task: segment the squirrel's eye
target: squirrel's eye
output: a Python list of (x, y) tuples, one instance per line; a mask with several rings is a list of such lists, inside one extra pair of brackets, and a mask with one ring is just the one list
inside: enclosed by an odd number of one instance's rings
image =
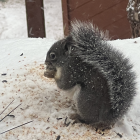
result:
[(56, 57), (56, 56), (54, 52), (52, 52), (50, 53), (50, 57), (53, 61)]

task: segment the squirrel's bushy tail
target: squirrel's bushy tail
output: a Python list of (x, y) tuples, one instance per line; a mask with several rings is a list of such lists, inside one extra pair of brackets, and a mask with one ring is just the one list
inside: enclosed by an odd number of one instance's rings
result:
[(114, 116), (117, 118), (121, 117), (128, 109), (135, 94), (135, 75), (133, 71), (132, 70), (132, 66), (129, 61), (129, 60), (124, 57), (122, 53), (121, 53), (115, 49), (108, 43), (107, 42), (105, 37), (103, 33), (93, 26), (92, 23), (76, 21), (72, 23), (72, 28), (70, 34), (71, 39), (72, 37), (72, 42), (73, 46), (77, 48), (76, 51), (76, 55), (81, 57), (82, 61), (87, 63), (93, 66), (98, 69), (101, 74), (106, 78), (108, 84), (110, 99), (110, 101), (112, 108), (111, 110)]
[(98, 29), (97, 27), (93, 26), (93, 24), (89, 22), (83, 22), (75, 20), (76, 21), (72, 22), (71, 30), (70, 35), (71, 37), (72, 35), (73, 40), (74, 40), (79, 44), (86, 48), (90, 49), (90, 47), (92, 47), (96, 45), (98, 45), (102, 42), (100, 41), (103, 40), (105, 41), (109, 39), (108, 35), (106, 35), (108, 34)]

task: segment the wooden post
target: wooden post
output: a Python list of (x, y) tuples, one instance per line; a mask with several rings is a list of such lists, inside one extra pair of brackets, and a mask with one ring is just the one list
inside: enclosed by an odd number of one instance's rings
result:
[(66, 37), (69, 33), (69, 29), (70, 25), (68, 11), (68, 0), (61, 0), (62, 4), (62, 8), (63, 22), (63, 26), (64, 34)]
[(46, 36), (45, 33), (45, 26), (44, 15), (44, 11), (43, 0), (25, 0), (26, 7), (27, 23), (28, 33), (28, 37), (33, 37), (37, 38), (40, 37), (42, 38)]

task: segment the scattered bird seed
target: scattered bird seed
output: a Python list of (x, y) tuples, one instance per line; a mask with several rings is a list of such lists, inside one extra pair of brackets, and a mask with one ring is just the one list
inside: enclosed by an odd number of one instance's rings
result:
[(24, 54), (22, 53), (20, 56), (22, 56)]
[(6, 115), (13, 118), (15, 118), (15, 116), (13, 115)]
[(6, 73), (2, 73), (4, 74), (0, 74), (3, 76), (8, 75)]
[(67, 124), (67, 118), (66, 116), (64, 123), (66, 127), (68, 127), (70, 123), (69, 121)]
[(47, 122), (49, 122), (50, 117), (48, 117)]
[(122, 135), (119, 133), (116, 134), (121, 138), (122, 138)]
[(46, 130), (50, 128), (51, 127), (47, 127)]
[(137, 131), (136, 127), (134, 126), (132, 126), (134, 131)]
[(61, 120), (63, 118), (56, 118), (57, 120)]
[(2, 82), (4, 83), (5, 81), (7, 84), (7, 80), (3, 80)]
[(56, 140), (60, 140), (60, 135), (58, 135), (56, 139)]
[(114, 131), (121, 139), (123, 136), (121, 134)]

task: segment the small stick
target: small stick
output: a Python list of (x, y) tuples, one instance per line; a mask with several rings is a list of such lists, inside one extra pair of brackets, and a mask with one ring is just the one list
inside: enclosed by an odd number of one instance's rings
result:
[(10, 129), (1, 133), (0, 134), (3, 134), (7, 132), (17, 128), (27, 124), (32, 122), (34, 121), (31, 121), (23, 124)]
[(0, 120), (0, 122), (5, 119), (8, 115), (10, 115), (11, 112), (12, 112), (22, 104), (20, 104), (9, 113), (3, 118)]
[(14, 100), (3, 110), (0, 114), (0, 115), (12, 104)]

